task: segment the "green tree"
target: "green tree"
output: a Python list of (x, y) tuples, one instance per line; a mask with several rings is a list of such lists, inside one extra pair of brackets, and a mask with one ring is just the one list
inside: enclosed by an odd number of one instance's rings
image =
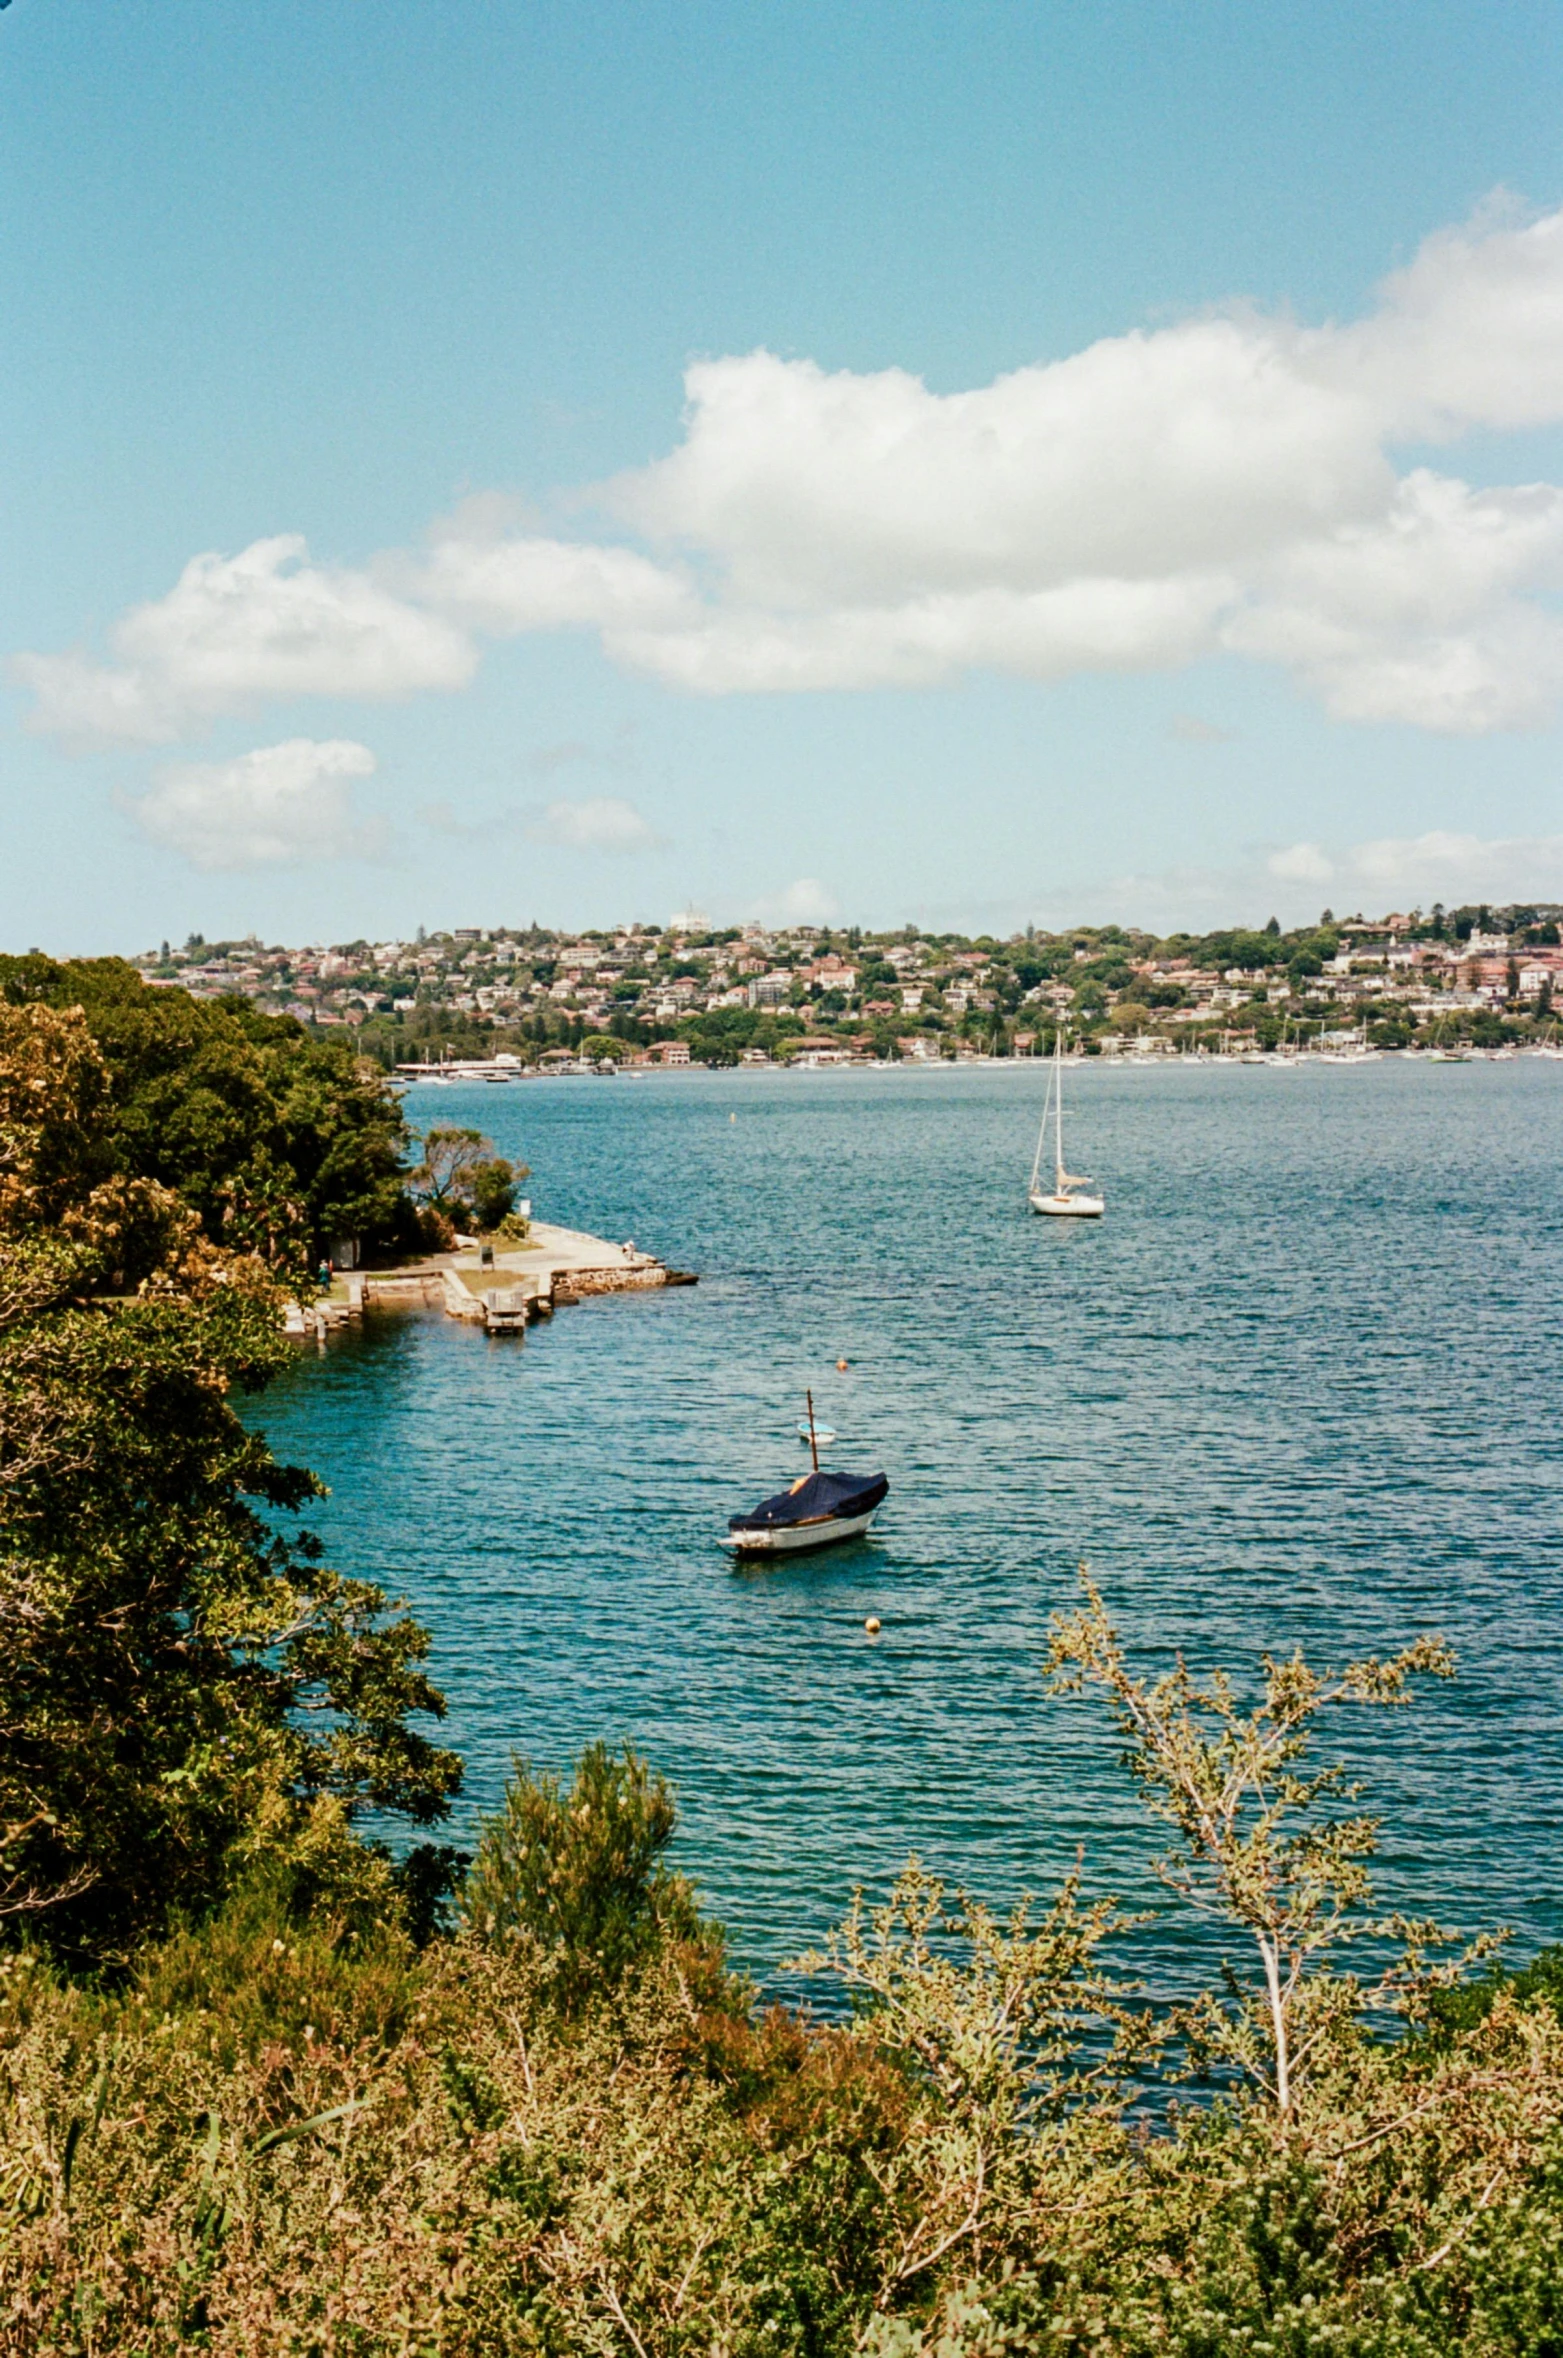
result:
[(429, 1206), (445, 1220), (468, 1220), (481, 1232), (497, 1230), (513, 1212), (519, 1186), (529, 1175), (529, 1168), (498, 1156), (491, 1141), (475, 1128), (435, 1126), (424, 1135), (422, 1160), (411, 1175), (411, 1183)]
[(362, 1069), (344, 1041), (315, 1039), (293, 1018), (265, 1017), (243, 999), (198, 1002), (181, 990), (152, 988), (126, 963), (115, 958), (57, 963), (34, 955), (0, 959), (0, 1002), (79, 1009), (104, 1062), (106, 1086), (98, 1112), (104, 1167), (172, 1189), (199, 1217), (208, 1239), (255, 1253), (295, 1281), (337, 1238), (349, 1235), (386, 1250), (408, 1242), (409, 1211), (400, 1163), (407, 1136), (400, 1106), (379, 1075)]
[(513, 1216), (520, 1178), (507, 1159), (496, 1157), (477, 1164), (471, 1175), (471, 1203), (475, 1225), (480, 1233), (493, 1233)]
[(676, 1828), (676, 1807), (670, 1790), (627, 1745), (620, 1756), (599, 1741), (582, 1752), (568, 1790), (555, 1775), (535, 1775), (518, 1755), (500, 1812), (485, 1822), (462, 1897), (466, 1920), (491, 1941), (522, 1935), (541, 1946), (557, 2003), (569, 2012), (593, 1993), (612, 1989), (670, 1935), (693, 1940), (701, 1929), (689, 1885), (661, 1863)]
[(1278, 926), (1273, 933), (1268, 926), (1263, 931), (1239, 929), (1217, 932), (1202, 938), (1192, 953), (1195, 963), (1204, 968), (1262, 968), (1281, 963), (1286, 954), (1280, 942)]
[(1066, 2141), (1079, 2155), (1111, 2140), (1135, 2064), (1154, 2040), (1150, 2018), (1131, 2004), (1132, 1987), (1103, 1971), (1096, 1952), (1125, 1922), (1111, 1901), (1082, 1905), (1078, 1877), (1071, 1877), (1039, 1920), (1032, 1902), (1022, 1902), (1005, 1922), (963, 1892), (951, 1893), (912, 1859), (883, 1907), (867, 1910), (860, 1892), (823, 1952), (799, 1959), (799, 1970), (834, 1975), (851, 1994), (863, 2042), (894, 2065), (908, 2087), (930, 2094), (921, 2133), (881, 2162), (876, 2174), (885, 2208), (900, 2224), (882, 2290), (893, 2300), (937, 2269), (976, 2271), (1002, 2235), (1004, 2216), (1029, 2210), (1038, 2179)]
[(309, 1474), (281, 1466), (233, 1412), (231, 1392), (259, 1390), (284, 1360), (279, 1294), (261, 1260), (216, 1246), (168, 1188), (103, 1172), (112, 1079), (81, 1014), (34, 1005), (0, 1008), (0, 1919), (77, 1958), (118, 1958), (174, 1910), (204, 1907), (256, 1855), (359, 1857), (350, 1822), (366, 1808), (437, 1821), (459, 1783), (460, 1764), (410, 1725), (444, 1706), (422, 1667), (429, 1639), (373, 1586), (334, 1574), (296, 1518), (320, 1489)]
[(443, 1212), (462, 1206), (466, 1200), (468, 1175), (478, 1159), (495, 1153), (492, 1144), (476, 1127), (434, 1126), (423, 1136), (423, 1158), (413, 1173), (413, 1182), (427, 1202)]

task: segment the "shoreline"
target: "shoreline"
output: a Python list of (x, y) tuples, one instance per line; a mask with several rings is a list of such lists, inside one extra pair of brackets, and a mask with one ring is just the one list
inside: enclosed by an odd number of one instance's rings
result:
[(361, 1319), (373, 1308), (437, 1307), (460, 1321), (482, 1325), (490, 1332), (522, 1332), (527, 1325), (592, 1296), (698, 1283), (696, 1274), (674, 1269), (630, 1240), (616, 1243), (551, 1223), (532, 1221), (526, 1241), (495, 1248), (486, 1266), (475, 1243), (401, 1268), (344, 1272), (344, 1297), (328, 1296), (306, 1305), (290, 1300), (284, 1314), (284, 1332), (300, 1341)]
[[(976, 1070), (1026, 1072), (1049, 1069), (1053, 1059), (1026, 1051), (1004, 1056), (967, 1054), (889, 1059), (858, 1056), (833, 1050), (762, 1062), (710, 1066), (699, 1060), (600, 1067), (584, 1062), (545, 1068), (518, 1067), (497, 1075), (482, 1067), (448, 1068), (448, 1079), (425, 1081), (402, 1066), (388, 1075), (389, 1085), (402, 1095), (419, 1086), (504, 1085), (613, 1078), (633, 1082), (714, 1077), (724, 1079), (798, 1073), (816, 1077), (823, 1073), (946, 1074)], [(1456, 1052), (1430, 1046), (1356, 1048), (1328, 1043), (1322, 1047), (1227, 1050), (1171, 1045), (1151, 1049), (1119, 1048), (1084, 1053), (1072, 1048), (1063, 1059), (1067, 1065), (1108, 1070), (1160, 1070), (1267, 1065), (1301, 1069), (1386, 1062), (1401, 1064), (1563, 1061), (1563, 1045), (1525, 1042), (1490, 1047), (1461, 1042)]]

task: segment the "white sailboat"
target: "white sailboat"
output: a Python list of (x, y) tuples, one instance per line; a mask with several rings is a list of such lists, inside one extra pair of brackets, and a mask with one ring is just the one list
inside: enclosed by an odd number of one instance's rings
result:
[[(1030, 1209), (1043, 1216), (1100, 1218), (1106, 1209), (1103, 1197), (1074, 1191), (1089, 1188), (1094, 1182), (1068, 1172), (1064, 1160), (1062, 1121), (1063, 1024), (1056, 1026), (1053, 1065), (1029, 1187)], [(1055, 1186), (1051, 1194), (1044, 1191), (1041, 1175), (1051, 1116), (1053, 1127)]]
[(1427, 1051), (1427, 1060), (1442, 1062), (1466, 1062), (1472, 1060), (1470, 1048), (1457, 1033), (1452, 1041), (1448, 1036), (1448, 1018), (1443, 1018), (1435, 1025), (1431, 1042)]

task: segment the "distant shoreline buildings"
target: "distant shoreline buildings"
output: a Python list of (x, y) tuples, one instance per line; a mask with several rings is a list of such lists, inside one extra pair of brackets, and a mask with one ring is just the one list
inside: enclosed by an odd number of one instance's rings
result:
[(400, 940), (289, 947), (249, 940), (164, 945), (134, 961), (147, 981), (208, 997), (241, 995), (263, 1012), (350, 1034), (382, 1065), (504, 1052), (507, 1061), (732, 1062), (1034, 1052), (1064, 1019), (1088, 1051), (1200, 1046), (1215, 1032), (1268, 1044), (1355, 1024), (1385, 1046), (1409, 1045), (1431, 1027), (1513, 1034), (1548, 1024), (1563, 986), (1563, 904), (1322, 918), (1311, 928), (1233, 928), (1160, 938), (1116, 925), (990, 936), (757, 924), (715, 929), (691, 911), (664, 927), (633, 924), (572, 935), (539, 927), (467, 927)]

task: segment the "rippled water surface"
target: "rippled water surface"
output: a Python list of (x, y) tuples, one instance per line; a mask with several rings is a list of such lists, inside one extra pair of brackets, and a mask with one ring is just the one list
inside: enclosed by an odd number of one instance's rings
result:
[[(558, 1766), (592, 1736), (631, 1737), (680, 1789), (680, 1860), (762, 1973), (817, 1938), (860, 1882), (880, 1890), (909, 1850), (994, 1901), (1051, 1883), (1083, 1845), (1092, 1882), (1141, 1896), (1154, 1847), (1098, 1708), (1049, 1698), (1041, 1674), (1048, 1624), (1088, 1559), (1139, 1658), (1242, 1663), (1295, 1643), (1335, 1661), (1439, 1628), (1458, 1648), (1462, 1675), (1401, 1713), (1355, 1714), (1337, 1737), (1386, 1819), (1382, 1893), (1469, 1925), (1511, 1922), (1527, 1946), (1563, 1934), (1563, 1539), (1558, 1531), (1563, 1064), (1405, 1065), (1081, 1071), (1072, 1077), (1072, 1158), (1107, 1189), (1102, 1224), (1042, 1222), (1024, 1204), (1042, 1069), (672, 1076), (414, 1091), (414, 1123), (473, 1121), (530, 1165), (537, 1214), (647, 1247), (702, 1275), (697, 1288), (583, 1303), (515, 1343), (427, 1314), (384, 1314), (296, 1367), (259, 1410), (275, 1445), (332, 1485), (320, 1522), (336, 1563), (399, 1588), (430, 1627), (472, 1808), (494, 1801), (513, 1747)], [(794, 1426), (809, 1383), (841, 1464), (888, 1469), (893, 1488), (872, 1540), (771, 1571), (735, 1571), (716, 1543), (728, 1515), (802, 1470)], [(1169, 1975), (1195, 1953), (1175, 1908), (1147, 1935)]]

